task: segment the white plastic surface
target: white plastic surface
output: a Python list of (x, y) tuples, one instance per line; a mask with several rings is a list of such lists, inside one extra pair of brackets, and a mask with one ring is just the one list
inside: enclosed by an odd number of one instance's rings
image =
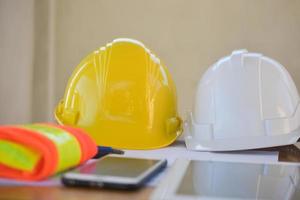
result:
[(247, 50), (234, 51), (230, 56), (221, 59), (207, 70), (198, 85), (194, 110), (189, 116), (185, 125), (185, 140), (188, 149), (207, 151), (224, 151), (252, 149), (284, 145), (292, 144), (296, 142), (300, 136), (300, 119), (299, 96), (297, 89), (292, 79), (286, 69), (276, 61), (257, 53), (248, 53)]

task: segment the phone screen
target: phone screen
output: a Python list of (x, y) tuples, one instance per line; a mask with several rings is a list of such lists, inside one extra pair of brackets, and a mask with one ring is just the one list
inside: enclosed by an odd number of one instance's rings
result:
[(103, 176), (127, 177), (133, 178), (138, 176), (145, 172), (148, 169), (154, 165), (159, 162), (159, 160), (141, 159), (130, 158), (118, 157), (112, 157), (108, 156), (94, 162), (85, 165), (73, 171), (73, 173), (87, 174)]

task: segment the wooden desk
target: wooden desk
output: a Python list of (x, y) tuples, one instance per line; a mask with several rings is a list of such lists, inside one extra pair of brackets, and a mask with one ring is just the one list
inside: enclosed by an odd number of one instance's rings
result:
[(125, 200), (147, 200), (150, 196), (153, 189), (152, 187), (146, 187), (139, 190), (133, 191), (108, 190), (106, 189), (96, 189), (74, 188), (69, 188), (61, 186), (61, 187), (55, 186), (57, 187), (22, 187), (4, 187), (0, 186), (0, 200), (107, 200), (120, 200), (118, 199)]
[[(44, 187), (38, 187), (18, 186), (14, 187), (10, 186), (0, 186), (0, 200), (103, 200), (107, 199), (110, 200), (119, 200), (117, 199), (126, 200), (144, 200), (149, 199), (151, 194), (154, 189), (153, 187), (146, 187), (136, 191), (122, 191), (118, 190), (96, 189), (74, 188), (69, 188), (61, 186)], [(300, 162), (300, 150), (292, 145), (279, 147), (263, 149), (269, 151), (279, 151), (279, 161), (292, 162)]]

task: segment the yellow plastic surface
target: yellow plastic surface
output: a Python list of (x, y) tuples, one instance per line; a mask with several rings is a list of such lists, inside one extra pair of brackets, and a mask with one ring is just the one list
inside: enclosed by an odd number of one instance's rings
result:
[(0, 163), (15, 169), (23, 170), (25, 171), (32, 172), (34, 169), (40, 158), (40, 154), (39, 153), (27, 148), (22, 145), (8, 141), (4, 140), (0, 140)]
[(69, 80), (63, 100), (61, 100), (56, 109), (55, 114), (57, 121), (61, 124), (71, 125), (84, 128), (99, 145), (103, 145), (126, 149), (152, 149), (166, 146), (173, 142), (182, 132), (182, 122), (177, 113), (176, 91), (174, 84), (168, 71), (158, 58), (153, 54), (141, 43), (135, 40), (129, 39), (117, 39), (87, 56), (77, 67)]
[(24, 125), (21, 127), (35, 131), (45, 136), (51, 140), (56, 146), (58, 151), (58, 164), (56, 170), (56, 172), (62, 171), (69, 168), (77, 165), (80, 163), (81, 155), (81, 148), (79, 143), (75, 137), (71, 134), (67, 132), (62, 129), (41, 124), (32, 124), (28, 125)]

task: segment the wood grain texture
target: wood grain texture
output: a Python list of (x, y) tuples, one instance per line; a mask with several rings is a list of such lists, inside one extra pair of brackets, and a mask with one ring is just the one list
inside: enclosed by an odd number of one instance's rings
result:
[(125, 200), (140, 200), (149, 199), (150, 195), (154, 188), (149, 187), (143, 188), (139, 190), (133, 191), (107, 190), (109, 189), (95, 189), (77, 188), (55, 187), (0, 187), (0, 200), (107, 200), (105, 199), (112, 200), (116, 200), (120, 199)]

